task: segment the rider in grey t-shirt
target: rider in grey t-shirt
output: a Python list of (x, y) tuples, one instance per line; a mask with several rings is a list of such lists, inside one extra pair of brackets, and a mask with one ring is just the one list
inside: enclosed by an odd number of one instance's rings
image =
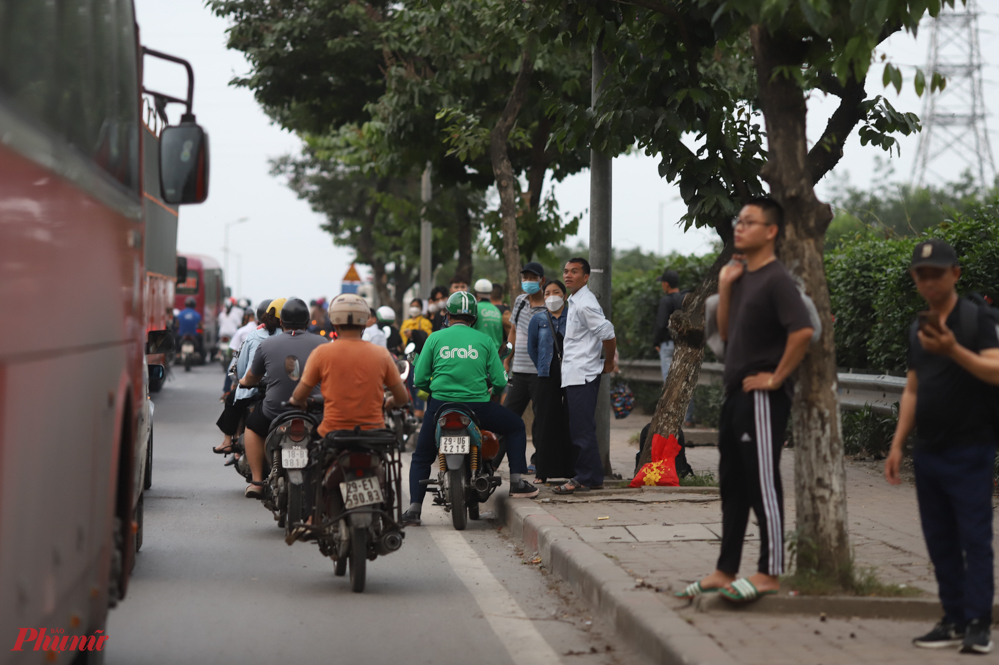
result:
[[(266, 387), (265, 396), (262, 405), (264, 415), (272, 419), (286, 409), (280, 405), (289, 399), (298, 383), (307, 360), (312, 350), (329, 342), (324, 337), (301, 330), (294, 330), (268, 338), (259, 345), (250, 369), (255, 376), (262, 376)], [(319, 385), (312, 392), (313, 397), (320, 397)]]

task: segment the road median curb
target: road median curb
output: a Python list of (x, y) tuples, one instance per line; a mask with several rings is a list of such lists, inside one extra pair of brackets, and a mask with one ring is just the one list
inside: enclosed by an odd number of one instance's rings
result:
[(586, 543), (569, 527), (535, 503), (526, 499), (511, 499), (499, 496), (498, 506), (501, 520), (528, 549), (538, 552), (544, 566), (563, 580), (577, 593), (632, 646), (655, 662), (682, 665), (735, 665), (735, 661), (713, 640), (700, 632), (672, 610), (652, 591), (636, 588), (635, 580), (612, 561)]

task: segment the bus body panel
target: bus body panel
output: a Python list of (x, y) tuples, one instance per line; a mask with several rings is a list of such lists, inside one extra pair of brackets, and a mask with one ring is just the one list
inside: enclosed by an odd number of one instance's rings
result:
[(175, 290), (175, 308), (184, 310), (186, 298), (192, 297), (196, 300), (195, 308), (202, 317), (203, 334), (206, 352), (210, 353), (217, 345), (218, 320), (224, 301), (224, 285), (221, 267), (211, 257), (194, 254), (177, 254), (187, 258), (187, 281), (183, 284), (178, 284)]

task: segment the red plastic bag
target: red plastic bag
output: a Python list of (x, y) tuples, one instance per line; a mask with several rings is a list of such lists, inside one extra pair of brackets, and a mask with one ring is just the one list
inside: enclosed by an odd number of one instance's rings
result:
[(643, 465), (629, 485), (630, 487), (653, 486), (679, 486), (679, 480), (675, 465), (675, 458), (682, 451), (675, 435), (671, 434), (667, 439), (659, 434), (654, 434), (652, 441), (652, 462)]

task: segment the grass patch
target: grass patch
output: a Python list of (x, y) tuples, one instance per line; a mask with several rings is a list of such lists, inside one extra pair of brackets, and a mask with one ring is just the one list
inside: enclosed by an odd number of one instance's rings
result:
[(640, 444), (641, 430), (632, 434), (628, 439), (628, 443), (632, 445), (637, 446)]
[(883, 583), (877, 578), (876, 571), (872, 568), (855, 569), (851, 563), (848, 570), (837, 576), (824, 575), (813, 570), (796, 570), (790, 574), (783, 576), (781, 581), (782, 587), (793, 589), (802, 595), (824, 596), (839, 595), (874, 597), (914, 597), (922, 595), (922, 591), (917, 588)]
[(679, 483), (681, 487), (718, 487), (718, 481), (711, 472), (706, 472), (702, 474), (696, 474), (680, 478)]

